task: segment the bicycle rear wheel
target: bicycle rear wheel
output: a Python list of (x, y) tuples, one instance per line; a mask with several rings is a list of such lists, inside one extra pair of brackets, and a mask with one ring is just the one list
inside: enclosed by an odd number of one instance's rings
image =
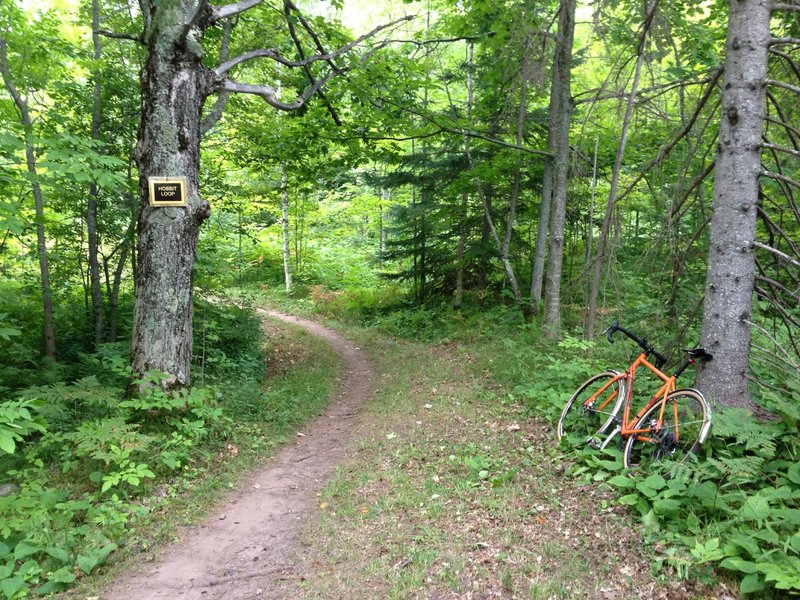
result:
[(623, 454), (625, 468), (645, 470), (655, 462), (685, 462), (692, 459), (708, 436), (711, 424), (711, 412), (710, 405), (700, 391), (693, 389), (682, 389), (670, 393), (666, 400), (661, 427), (656, 427), (663, 403), (658, 402), (645, 412), (635, 425), (634, 429), (653, 429), (646, 433), (628, 436)]
[(602, 434), (612, 425), (625, 397), (625, 385), (623, 379), (614, 380), (620, 372), (610, 370), (594, 376), (581, 385), (566, 404), (559, 419), (557, 431), (559, 440), (566, 436), (577, 444), (587, 443), (600, 447), (605, 438)]

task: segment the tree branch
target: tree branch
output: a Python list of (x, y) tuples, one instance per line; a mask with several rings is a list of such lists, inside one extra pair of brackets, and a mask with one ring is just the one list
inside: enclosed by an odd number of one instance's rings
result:
[(771, 11), (789, 11), (800, 12), (800, 5), (796, 4), (773, 3), (771, 7)]
[(800, 267), (800, 262), (794, 259), (788, 255), (777, 249), (762, 243), (757, 241), (753, 241), (753, 245), (759, 248), (763, 249), (776, 255), (786, 260), (795, 266)]
[(656, 156), (651, 159), (640, 171), (636, 177), (617, 198), (617, 202), (621, 202), (628, 195), (651, 168), (662, 161), (666, 157), (682, 138), (686, 136), (694, 125), (701, 112), (711, 95), (722, 72), (722, 68), (717, 68), (710, 78), (705, 92), (699, 101), (690, 119), (680, 131), (675, 136), (675, 137), (662, 147)]
[(132, 34), (120, 33), (104, 30), (96, 29), (98, 30), (94, 30), (95, 33), (102, 36), (115, 39), (120, 39), (134, 41), (138, 43), (143, 44), (144, 42), (144, 38), (143, 34), (136, 36)]
[(800, 151), (795, 150), (778, 145), (770, 143), (763, 143), (762, 148), (774, 150), (779, 152), (786, 153), (792, 155), (796, 157), (800, 157)]
[(222, 85), (221, 89), (229, 92), (251, 94), (260, 96), (269, 104), (275, 108), (285, 111), (289, 111), (297, 109), (306, 104), (310, 97), (332, 78), (346, 71), (346, 69), (335, 71), (331, 71), (324, 77), (317, 80), (292, 102), (288, 103), (278, 100), (276, 96), (277, 92), (272, 86), (262, 85), (255, 85), (237, 82), (230, 80), (225, 80)]
[(381, 31), (414, 18), (414, 16), (408, 16), (395, 20), (390, 23), (381, 25), (366, 33), (349, 43), (331, 52), (313, 55), (297, 61), (288, 60), (279, 54), (276, 49), (258, 49), (242, 54), (219, 65), (214, 71), (218, 76), (223, 75), (232, 68), (244, 62), (257, 58), (270, 58), (288, 67), (303, 67), (319, 61), (328, 61), (341, 56), (366, 40), (376, 35)]
[(790, 55), (778, 50), (774, 48), (769, 48), (768, 52), (772, 54), (780, 57), (784, 59), (797, 77), (800, 79), (800, 69), (797, 64), (794, 60)]
[(789, 184), (789, 185), (800, 188), (800, 183), (794, 180), (780, 174), (771, 171), (763, 170), (760, 173), (760, 175), (766, 177)]
[(771, 85), (789, 90), (797, 94), (800, 94), (800, 87), (796, 86), (778, 80), (768, 79), (766, 81), (767, 85)]
[[(297, 10), (291, 3), (284, 1), (284, 12), (286, 19), (287, 27), (299, 56), (302, 60), (306, 58), (302, 44), (297, 34), (291, 14), (291, 11), (293, 7)], [(335, 108), (322, 90), (317, 93), (337, 126), (341, 126), (342, 122)], [(304, 24), (305, 29), (310, 32), (320, 54), (326, 54), (324, 47), (315, 32), (311, 29), (309, 25)], [(309, 82), (313, 85), (315, 79), (313, 73), (308, 65), (304, 65), (303, 69)], [(333, 71), (339, 69), (331, 57), (326, 61)], [(298, 16), (304, 22), (304, 17), (298, 12)]]
[(772, 38), (769, 43), (770, 46), (775, 45), (800, 45), (800, 38), (783, 37), (781, 38)]
[(210, 6), (210, 20), (212, 23), (238, 14), (246, 11), (261, 3), (263, 0), (241, 0), (240, 2), (219, 6)]
[[(218, 93), (217, 99), (213, 107), (209, 113), (201, 122), (200, 127), (201, 136), (211, 129), (221, 118), (229, 98), (229, 92), (223, 90)], [(220, 60), (222, 61), (227, 58), (229, 50), (230, 38), (235, 19), (226, 19), (224, 26), (220, 49)]]

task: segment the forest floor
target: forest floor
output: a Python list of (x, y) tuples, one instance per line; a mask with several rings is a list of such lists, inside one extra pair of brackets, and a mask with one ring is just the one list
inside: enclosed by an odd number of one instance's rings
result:
[(163, 548), (153, 560), (121, 575), (101, 599), (193, 598), (212, 599), (267, 598), (466, 598), (595, 598), (603, 600), (630, 598), (733, 598), (726, 588), (678, 580), (675, 557), (657, 545), (645, 554), (637, 519), (614, 501), (610, 490), (564, 475), (570, 463), (554, 445), (552, 427), (531, 415), (494, 382), (477, 346), (452, 342), (427, 344), (404, 341), (353, 328), (346, 333), (354, 343), (316, 323), (270, 312), (271, 317), (289, 321), (322, 337), (346, 360), (339, 393), (320, 417), (250, 477), (198, 527), (184, 531), (179, 542)]

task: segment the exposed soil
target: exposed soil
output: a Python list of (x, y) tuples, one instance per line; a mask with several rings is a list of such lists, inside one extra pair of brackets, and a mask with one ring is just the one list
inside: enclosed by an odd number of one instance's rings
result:
[(322, 415), (298, 436), (295, 443), (286, 446), (260, 470), (256, 472), (222, 503), (203, 525), (184, 531), (181, 540), (162, 549), (155, 560), (122, 575), (102, 597), (106, 600), (283, 598), (282, 586), (303, 576), (299, 571), (297, 535), (304, 522), (304, 517), (337, 464), (345, 460), (354, 421), (360, 409), (375, 391), (375, 378), (367, 358), (357, 347), (334, 332), (316, 323), (275, 312), (258, 309), (261, 313), (301, 327), (325, 340), (343, 357), (346, 367), (337, 396)]

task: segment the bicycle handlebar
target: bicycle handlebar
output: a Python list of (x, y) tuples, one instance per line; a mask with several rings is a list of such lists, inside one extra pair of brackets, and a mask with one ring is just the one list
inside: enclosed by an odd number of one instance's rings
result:
[(613, 335), (616, 331), (621, 332), (640, 346), (646, 355), (652, 355), (656, 358), (655, 363), (656, 368), (660, 369), (666, 364), (667, 359), (652, 346), (646, 339), (638, 337), (632, 332), (619, 325), (618, 321), (614, 320), (606, 331), (608, 342), (614, 344)]

